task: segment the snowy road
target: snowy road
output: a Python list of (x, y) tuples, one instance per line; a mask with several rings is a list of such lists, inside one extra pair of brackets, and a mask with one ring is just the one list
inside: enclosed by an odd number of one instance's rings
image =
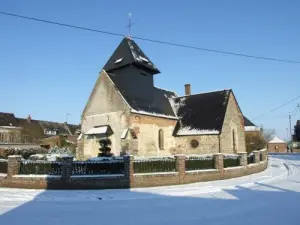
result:
[(276, 225), (300, 225), (300, 178), (300, 155), (292, 155), (288, 156), (272, 156), (267, 170), (261, 173), (234, 179), (177, 186), (123, 190), (64, 191), (53, 191), (10, 189), (4, 188), (0, 190), (0, 225), (48, 225), (59, 224), (68, 225), (117, 224), (150, 225), (167, 224), (197, 225), (228, 224), (233, 225), (238, 224), (247, 225), (251, 224)]

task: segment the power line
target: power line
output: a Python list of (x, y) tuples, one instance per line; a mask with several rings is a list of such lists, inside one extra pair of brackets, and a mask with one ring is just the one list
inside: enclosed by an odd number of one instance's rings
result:
[(271, 117), (261, 118), (255, 119), (258, 120), (269, 120), (283, 118), (285, 118), (289, 115), (283, 115), (281, 116)]
[(257, 119), (265, 116), (283, 107), (289, 104), (299, 98), (300, 98), (300, 96), (298, 96), (289, 101), (271, 110), (267, 113), (263, 114), (252, 119), (253, 120), (257, 120)]
[[(295, 61), (282, 59), (274, 58), (259, 56), (244, 54), (240, 53), (230, 52), (213, 49), (204, 48), (200, 47), (193, 46), (181, 44), (169, 42), (146, 38), (136, 36), (132, 36), (132, 38), (140, 40), (145, 41), (162, 44), (173, 46), (186, 48), (193, 49), (210, 52), (228, 55), (238, 56), (242, 57), (258, 59), (272, 61), (282, 62), (289, 63), (300, 64), (300, 61)], [(126, 35), (119, 33), (112, 32), (95, 29), (78, 26), (52, 21), (35, 18), (11, 13), (4, 12), (0, 11), (0, 14), (24, 19), (39, 22), (55, 25), (72, 28), (77, 29), (94, 32), (110, 35), (118, 36), (122, 36), (122, 37), (126, 36)]]
[(298, 109), (299, 105), (297, 105), (294, 110), (291, 114), (291, 116), (294, 116), (296, 113)]

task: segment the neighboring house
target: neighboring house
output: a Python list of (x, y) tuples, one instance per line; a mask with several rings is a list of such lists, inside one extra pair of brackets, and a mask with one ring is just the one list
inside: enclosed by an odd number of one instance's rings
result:
[(297, 120), (295, 127), (294, 125), (294, 130), (293, 141), (298, 142), (300, 142), (300, 120)]
[(116, 155), (127, 153), (138, 155), (164, 155), (180, 153), (189, 154), (215, 153), (220, 152), (226, 153), (245, 152), (244, 118), (232, 90), (223, 90), (191, 95), (191, 85), (185, 85), (185, 96), (180, 97), (174, 92), (162, 89), (154, 86), (154, 76), (160, 72), (152, 62), (131, 38), (124, 38), (104, 67), (99, 76), (83, 112), (81, 121), (82, 133), (79, 139), (77, 157), (84, 158), (95, 156), (99, 153), (99, 138), (108, 136), (112, 142), (112, 152)]
[(244, 115), (244, 122), (245, 132), (248, 133), (253, 133), (255, 136), (257, 133), (261, 133), (261, 131), (260, 127), (257, 126), (246, 117)]
[(53, 122), (37, 120), (32, 120), (30, 114), (26, 119), (22, 118), (16, 118), (14, 114), (8, 113), (0, 113), (0, 144), (4, 145), (27, 144), (39, 144), (42, 139), (58, 135), (76, 135), (80, 128), (80, 125), (74, 125), (70, 124)]
[(25, 141), (24, 140), (21, 134), (22, 132), (22, 128), (20, 127), (19, 126), (14, 114), (0, 112), (0, 143), (19, 143), (23, 141)]
[(278, 153), (283, 153), (287, 152), (287, 146), (286, 142), (277, 137), (275, 137), (270, 141), (268, 142), (268, 146), (267, 148), (269, 153), (275, 153), (280, 152)]

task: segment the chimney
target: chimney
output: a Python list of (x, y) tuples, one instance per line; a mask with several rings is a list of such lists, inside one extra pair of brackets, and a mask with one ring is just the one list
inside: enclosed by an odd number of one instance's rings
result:
[(29, 114), (27, 118), (28, 123), (31, 123), (31, 116)]
[(191, 85), (189, 84), (185, 84), (185, 95), (187, 96), (191, 95)]

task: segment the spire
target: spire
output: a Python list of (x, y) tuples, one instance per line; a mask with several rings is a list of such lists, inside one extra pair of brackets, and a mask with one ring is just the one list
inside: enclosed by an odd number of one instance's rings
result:
[(128, 28), (128, 33), (129, 31), (128, 36), (130, 39), (131, 37), (131, 28), (134, 23), (132, 21), (131, 17), (131, 13), (129, 13), (129, 22), (127, 26), (125, 27)]
[(160, 72), (157, 68), (145, 54), (133, 40), (127, 37), (125, 37), (121, 42), (108, 61), (105, 65), (103, 69), (107, 71), (108, 72), (128, 66), (135, 66), (142, 69), (146, 70), (149, 73), (154, 75), (160, 73)]

